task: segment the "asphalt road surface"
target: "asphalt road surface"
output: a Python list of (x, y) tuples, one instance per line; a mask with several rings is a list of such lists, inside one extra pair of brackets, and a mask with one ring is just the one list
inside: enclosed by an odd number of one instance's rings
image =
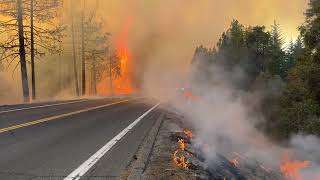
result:
[(72, 180), (75, 179), (118, 179), (132, 159), (140, 144), (149, 131), (160, 114), (160, 110), (157, 102), (151, 102), (142, 98), (131, 98), (111, 98), (88, 100), (82, 100), (47, 103), (41, 103), (30, 105), (20, 105), (0, 107), (0, 180), (49, 179), (47, 180), (60, 179)]

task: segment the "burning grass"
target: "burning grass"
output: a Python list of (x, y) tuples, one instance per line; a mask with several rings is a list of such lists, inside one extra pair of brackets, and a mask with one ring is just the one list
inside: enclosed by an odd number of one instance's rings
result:
[(280, 167), (281, 171), (286, 178), (292, 180), (302, 180), (302, 176), (300, 171), (301, 169), (310, 167), (310, 161), (290, 161), (289, 158), (289, 154), (287, 151), (284, 156), (283, 162), (282, 163)]
[[(288, 154), (283, 158), (283, 163), (276, 167), (271, 168), (258, 161), (238, 152), (215, 152), (214, 158), (209, 160), (204, 153), (210, 151), (210, 145), (197, 143), (197, 134), (190, 129), (182, 129), (188, 125), (183, 123), (181, 116), (171, 114), (167, 116), (160, 131), (153, 151), (151, 156), (151, 160), (146, 171), (146, 179), (202, 179), (225, 180), (299, 180), (303, 180), (300, 171), (307, 168), (311, 165), (309, 161), (290, 161)], [(319, 178), (314, 180), (320, 180)]]

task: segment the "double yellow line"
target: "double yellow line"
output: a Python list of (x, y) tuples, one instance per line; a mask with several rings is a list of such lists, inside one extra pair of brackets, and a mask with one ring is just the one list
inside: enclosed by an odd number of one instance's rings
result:
[(29, 122), (12, 126), (5, 128), (0, 129), (0, 134), (3, 133), (15, 130), (20, 128), (24, 128), (30, 126), (42, 123), (66, 117), (90, 111), (107, 107), (114, 105), (123, 103), (135, 100), (140, 98), (132, 98), (134, 99), (125, 100), (112, 103), (104, 105), (94, 107), (85, 109), (72, 112), (59, 115), (54, 116), (41, 119), (37, 120), (33, 120)]

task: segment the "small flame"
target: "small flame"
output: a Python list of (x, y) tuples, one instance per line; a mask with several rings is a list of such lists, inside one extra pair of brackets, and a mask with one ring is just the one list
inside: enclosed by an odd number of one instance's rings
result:
[(178, 143), (180, 148), (180, 149), (184, 151), (185, 149), (185, 141), (183, 139), (179, 139)]
[(186, 98), (190, 98), (191, 100), (196, 101), (200, 99), (200, 97), (198, 96), (193, 95), (191, 92), (186, 91), (185, 90), (184, 95)]
[(310, 161), (293, 161), (289, 161), (288, 153), (286, 153), (284, 157), (284, 160), (280, 167), (281, 172), (285, 175), (284, 176), (290, 179), (295, 180), (302, 180), (302, 177), (300, 171), (302, 168), (306, 168), (310, 166)]
[(233, 166), (237, 167), (239, 164), (239, 163), (237, 159), (233, 159), (230, 161)]
[(186, 136), (191, 139), (192, 139), (193, 135), (192, 131), (188, 130), (189, 129), (184, 129), (183, 131)]
[(189, 164), (186, 160), (184, 156), (180, 156), (180, 157), (177, 155), (179, 150), (177, 150), (174, 152), (174, 156), (173, 157), (174, 161), (177, 165), (177, 166), (181, 167), (185, 169), (188, 169), (190, 165)]

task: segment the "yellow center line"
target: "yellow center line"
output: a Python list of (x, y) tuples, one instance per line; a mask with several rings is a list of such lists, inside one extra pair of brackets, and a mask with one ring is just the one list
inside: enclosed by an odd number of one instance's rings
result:
[(57, 106), (61, 105), (74, 104), (78, 103), (83, 102), (89, 101), (89, 99), (85, 99), (83, 100), (77, 100), (69, 102), (60, 103), (52, 104), (37, 106), (28, 107), (24, 108), (13, 109), (2, 111), (0, 111), (0, 114), (15, 112), (20, 111), (35, 109), (49, 107)]
[(106, 107), (131, 101), (138, 99), (140, 98), (132, 98), (134, 99), (125, 100), (112, 103), (99, 106), (94, 107), (81, 110), (72, 112), (59, 115), (54, 116), (41, 119), (37, 120), (33, 120), (29, 122), (12, 126), (5, 128), (0, 129), (0, 134), (6, 132), (7, 132), (21, 128), (23, 128), (34, 125), (50, 121), (74, 115), (82, 113), (87, 112), (94, 110), (99, 109)]

